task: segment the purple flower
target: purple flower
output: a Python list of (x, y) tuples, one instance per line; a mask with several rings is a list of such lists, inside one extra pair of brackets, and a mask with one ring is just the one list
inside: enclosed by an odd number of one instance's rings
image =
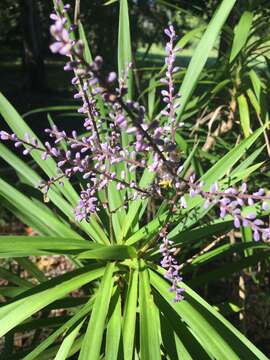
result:
[(211, 185), (210, 188), (210, 193), (216, 193), (218, 190), (218, 185), (219, 184), (215, 183)]
[(269, 206), (267, 202), (263, 202), (262, 205), (262, 210), (267, 211), (269, 208)]
[(260, 239), (260, 235), (258, 230), (255, 230), (253, 233), (253, 237), (254, 241), (259, 241)]
[(168, 117), (169, 122), (170, 126), (170, 134), (172, 143), (176, 142), (175, 141), (176, 117), (175, 111), (179, 105), (174, 102), (180, 96), (175, 94), (174, 86), (173, 75), (177, 70), (178, 68), (174, 66), (176, 55), (177, 49), (174, 49), (174, 42), (176, 38), (174, 27), (171, 25), (166, 29), (164, 31), (167, 36), (168, 36), (169, 40), (166, 44), (165, 49), (167, 55), (165, 59), (165, 64), (167, 68), (166, 74), (166, 78), (160, 81), (168, 86), (167, 90), (162, 90), (161, 93), (164, 103), (166, 103), (166, 106), (164, 110), (162, 110), (162, 114)]
[(177, 249), (171, 246), (173, 245), (172, 241), (169, 241), (167, 237), (162, 233), (160, 233), (160, 234), (162, 238), (162, 243), (160, 246), (160, 251), (162, 255), (161, 265), (166, 271), (164, 277), (172, 283), (171, 288), (168, 290), (175, 293), (175, 298), (174, 296), (173, 302), (178, 302), (182, 300), (183, 299), (183, 295), (184, 289), (179, 286), (182, 280), (182, 279), (179, 275), (179, 266), (177, 261), (174, 257), (174, 253)]
[(70, 56), (71, 55), (72, 45), (72, 41), (69, 34), (68, 30), (64, 27), (66, 22), (65, 18), (57, 17), (55, 18), (55, 13), (53, 16), (55, 19), (55, 22), (50, 28), (51, 35), (55, 38), (56, 41), (50, 46), (51, 51), (54, 53), (59, 53), (62, 55)]
[(204, 203), (204, 208), (207, 209), (209, 207), (210, 203), (209, 199), (206, 199)]
[(234, 217), (234, 225), (236, 228), (240, 228), (241, 225), (239, 217), (235, 216), (237, 217)]
[(256, 219), (256, 214), (252, 213), (248, 213), (250, 214), (247, 214), (246, 218), (250, 220), (252, 220)]
[(9, 140), (11, 137), (11, 135), (5, 131), (0, 131), (0, 139), (3, 140)]

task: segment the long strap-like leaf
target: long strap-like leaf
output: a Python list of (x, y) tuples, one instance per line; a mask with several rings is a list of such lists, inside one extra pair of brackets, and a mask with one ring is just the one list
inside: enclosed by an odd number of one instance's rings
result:
[(181, 96), (181, 105), (178, 112), (177, 117), (179, 122), (182, 115), (198, 81), (203, 68), (216, 41), (220, 31), (234, 5), (237, 0), (223, 0), (214, 15), (197, 47), (188, 67), (185, 77), (180, 89)]
[(114, 279), (113, 280), (114, 263), (109, 263), (106, 268), (97, 296), (85, 336), (83, 342), (79, 357), (79, 360), (100, 360), (100, 352), (104, 330), (105, 328), (105, 323), (110, 303)]

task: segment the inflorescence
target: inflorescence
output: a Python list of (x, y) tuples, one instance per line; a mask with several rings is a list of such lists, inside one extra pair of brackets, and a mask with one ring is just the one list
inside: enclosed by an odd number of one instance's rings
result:
[[(181, 177), (182, 167), (175, 140), (176, 131), (184, 124), (177, 124), (176, 111), (179, 106), (179, 94), (174, 91), (174, 75), (178, 70), (175, 63), (177, 49), (173, 46), (177, 36), (171, 24), (165, 31), (167, 38), (165, 63), (166, 67), (165, 77), (160, 80), (166, 87), (161, 93), (165, 107), (161, 112), (161, 117), (150, 122), (146, 119), (145, 108), (138, 103), (127, 98), (127, 71), (118, 80), (116, 72), (105, 74), (102, 69), (103, 59), (98, 55), (90, 65), (84, 58), (84, 45), (81, 40), (76, 40), (75, 25), (68, 26), (66, 15), (70, 5), (66, 5), (63, 9), (58, 8), (50, 17), (54, 22), (50, 29), (54, 42), (50, 47), (51, 51), (69, 57), (63, 70), (73, 72), (72, 84), (75, 90), (74, 97), (81, 102), (78, 112), (84, 116), (84, 127), (90, 135), (80, 137), (74, 129), (70, 135), (54, 126), (45, 130), (51, 140), (43, 145), (26, 133), (24, 139), (20, 139), (15, 135), (4, 131), (0, 132), (0, 139), (14, 141), (15, 147), (24, 147), (23, 154), (27, 155), (34, 151), (40, 151), (43, 161), (52, 156), (57, 162), (58, 173), (47, 181), (43, 181), (39, 186), (46, 196), (50, 188), (57, 182), (62, 185), (64, 177), (71, 178), (75, 175), (81, 175), (85, 185), (80, 194), (80, 200), (75, 210), (75, 217), (77, 221), (89, 220), (91, 215), (108, 206), (106, 202), (102, 203), (98, 194), (102, 191), (106, 192), (109, 184), (114, 182), (118, 190), (128, 190), (128, 200), (135, 200), (139, 197), (166, 200), (174, 205), (170, 209), (187, 209), (188, 197), (201, 196), (204, 200), (204, 208), (215, 205), (219, 207), (221, 219), (230, 214), (233, 218), (235, 228), (252, 227), (254, 241), (270, 239), (270, 228), (265, 226), (263, 221), (256, 218), (255, 212), (243, 216), (243, 207), (258, 204), (263, 212), (269, 209), (266, 201), (270, 199), (261, 188), (256, 192), (249, 194), (245, 182), (238, 188), (231, 187), (221, 190), (216, 182), (206, 191), (203, 183), (195, 180), (194, 174), (188, 180)], [(163, 257), (161, 264), (166, 271), (165, 277), (173, 283), (170, 290), (175, 292), (174, 302), (181, 300), (183, 291), (179, 285), (182, 279), (179, 274), (179, 266), (174, 256), (175, 249), (172, 242), (167, 239), (166, 235), (161, 235), (162, 243), (160, 250)], [(137, 179), (145, 168), (154, 174), (153, 183), (144, 188), (140, 187)], [(108, 112), (106, 120), (100, 113), (99, 103), (102, 99)], [(66, 142), (68, 150), (64, 151), (59, 145), (62, 141)], [(115, 171), (115, 164), (122, 164), (122, 172)], [(125, 137), (125, 145), (121, 145), (123, 136)], [(135, 174), (130, 181), (130, 173)], [(132, 65), (127, 64), (127, 69)]]

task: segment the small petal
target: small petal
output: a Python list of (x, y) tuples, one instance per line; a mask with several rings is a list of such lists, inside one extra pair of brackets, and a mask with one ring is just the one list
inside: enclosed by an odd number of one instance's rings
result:
[(246, 219), (253, 220), (256, 218), (256, 214), (252, 213), (248, 214), (246, 217), (248, 218)]
[(254, 241), (259, 241), (260, 239), (260, 235), (258, 231), (256, 229), (253, 233), (253, 237)]
[(210, 205), (210, 201), (207, 199), (204, 203), (204, 208), (207, 209), (208, 209), (209, 205)]
[(180, 200), (180, 204), (181, 208), (187, 209), (185, 208), (187, 208), (187, 204), (184, 196), (182, 196)]
[(234, 225), (236, 228), (240, 228), (241, 224), (239, 219), (240, 218), (236, 217), (234, 219)]
[(10, 138), (10, 134), (5, 131), (0, 131), (0, 139), (3, 140), (9, 140)]
[(50, 45), (50, 50), (54, 53), (58, 53), (62, 47), (62, 43), (58, 42), (54, 42), (54, 43)]
[(264, 202), (262, 204), (262, 210), (266, 211), (270, 208), (269, 207), (268, 203)]

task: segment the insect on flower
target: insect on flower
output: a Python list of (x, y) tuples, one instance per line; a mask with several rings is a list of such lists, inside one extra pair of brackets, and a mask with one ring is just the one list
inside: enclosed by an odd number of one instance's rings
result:
[(160, 187), (165, 189), (172, 188), (172, 180), (170, 179), (164, 179), (160, 181), (159, 184)]

